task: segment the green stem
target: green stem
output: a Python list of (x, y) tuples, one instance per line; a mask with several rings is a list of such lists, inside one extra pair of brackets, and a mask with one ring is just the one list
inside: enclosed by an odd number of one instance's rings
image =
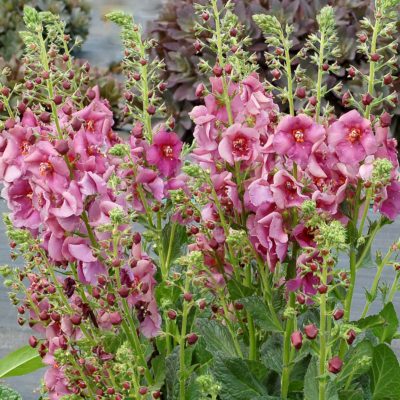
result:
[(366, 195), (364, 203), (364, 208), (362, 218), (360, 224), (360, 226), (358, 230), (359, 236), (362, 236), (365, 223), (367, 215), (368, 215), (369, 208), (372, 194), (372, 189), (370, 188), (368, 188), (366, 192)]
[[(327, 344), (327, 304), (327, 293), (320, 294), (320, 329), (319, 336), (320, 340), (319, 359), (319, 400), (325, 400), (326, 388), (326, 366)], [(321, 283), (324, 285), (327, 285), (327, 265), (324, 259), (323, 267)]]
[[(186, 385), (185, 372), (186, 367), (185, 358), (185, 347), (188, 313), (189, 315), (190, 305), (187, 301), (183, 300), (183, 304), (182, 321), (181, 331), (179, 343), (179, 364), (180, 368), (179, 373), (179, 400), (185, 400), (185, 389)], [(186, 278), (184, 292), (185, 293), (189, 292), (190, 286), (190, 279), (186, 274)]]
[[(349, 321), (351, 309), (352, 302), (356, 280), (357, 266), (356, 268), (357, 262), (356, 258), (357, 252), (356, 248), (357, 244), (353, 242), (350, 246), (350, 285), (347, 294), (345, 302), (344, 317), (344, 321)], [(352, 221), (356, 229), (359, 215), (360, 199), (361, 191), (362, 187), (361, 180), (358, 180), (356, 192), (354, 200), (354, 212)]]
[(392, 247), (388, 250), (388, 251), (381, 263), (378, 266), (377, 271), (372, 284), (370, 292), (370, 298), (367, 298), (367, 299), (361, 318), (364, 318), (367, 314), (370, 306), (373, 300), (375, 299), (380, 279), (384, 268), (387, 264), (388, 263), (393, 252)]
[(280, 35), (281, 37), (281, 41), (284, 47), (285, 55), (285, 65), (287, 80), (287, 94), (288, 98), (289, 108), (290, 115), (294, 116), (294, 107), (293, 88), (292, 69), (291, 64), (290, 49), (288, 45), (288, 41), (285, 37), (282, 29), (281, 28)]
[(395, 294), (396, 294), (398, 290), (398, 286), (400, 275), (400, 271), (397, 271), (396, 274), (395, 278), (392, 284), (388, 299), (388, 302), (393, 302)]
[(319, 58), (318, 68), (317, 89), (317, 102), (315, 116), (316, 114), (316, 121), (318, 124), (320, 117), (321, 106), (322, 94), (322, 84), (323, 70), (322, 68), (324, 60), (324, 48), (325, 46), (324, 35), (321, 31), (320, 45)]
[[(220, 19), (220, 13), (218, 9), (217, 0), (212, 0), (212, 6), (214, 15), (215, 25), (215, 31), (217, 39), (217, 47), (218, 61), (222, 69), (225, 65), (225, 61), (223, 53), (223, 46), (222, 33)], [(228, 89), (228, 85), (226, 81), (225, 70), (222, 77), (223, 91), (223, 96), (228, 116), (229, 125), (232, 125), (234, 121), (232, 113), (231, 102), (229, 95)]]
[[(375, 81), (375, 62), (374, 62), (370, 60), (369, 66), (370, 66), (368, 81), (368, 93), (372, 96), (374, 95)], [(371, 53), (369, 54), (373, 54), (376, 53), (377, 49), (377, 44), (378, 34), (380, 27), (380, 18), (376, 17), (374, 26), (373, 30), (373, 34), (371, 42)], [(366, 107), (365, 113), (365, 117), (369, 119), (370, 115), (372, 106), (371, 104)], [(377, 15), (377, 12), (374, 14)]]
[[(283, 368), (281, 380), (281, 395), (282, 399), (287, 399), (288, 397), (290, 379), (291, 367), (290, 365), (291, 361), (291, 335), (294, 330), (294, 316), (289, 316), (286, 322), (284, 337), (283, 360)], [(289, 292), (289, 307), (294, 311), (295, 303), (295, 296), (293, 292)]]

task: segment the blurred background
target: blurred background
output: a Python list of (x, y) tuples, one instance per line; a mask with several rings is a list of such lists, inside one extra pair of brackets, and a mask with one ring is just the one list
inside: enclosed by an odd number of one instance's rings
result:
[[(125, 125), (117, 112), (123, 96), (119, 65), (122, 54), (118, 28), (102, 19), (103, 15), (114, 9), (119, 9), (132, 13), (135, 18), (158, 43), (154, 51), (166, 64), (165, 78), (168, 84), (167, 110), (176, 119), (176, 131), (187, 140), (191, 139), (191, 122), (187, 114), (198, 101), (195, 95), (195, 89), (199, 82), (208, 83), (198, 70), (200, 56), (214, 63), (213, 55), (203, 52), (197, 55), (194, 49), (194, 0), (0, 0), (0, 71), (7, 66), (12, 70), (7, 78), (0, 76), (0, 83), (12, 86), (22, 78), (20, 67), (22, 47), (18, 32), (23, 29), (22, 12), (24, 5), (28, 4), (40, 10), (48, 10), (61, 15), (71, 36), (82, 38), (82, 47), (74, 52), (77, 59), (87, 59), (92, 66), (92, 83), (100, 86), (102, 96), (107, 98), (114, 111), (117, 130)], [(331, 75), (329, 85), (333, 86), (339, 81), (343, 83), (343, 94), (347, 89), (363, 91), (357, 80), (349, 80), (347, 70), (353, 64), (359, 69), (365, 68), (365, 61), (357, 52), (357, 33), (360, 29), (359, 20), (364, 16), (370, 16), (372, 0), (234, 0), (236, 12), (253, 41), (250, 51), (257, 53), (262, 75), (269, 77), (263, 54), (267, 49), (260, 32), (252, 22), (252, 15), (258, 13), (273, 13), (280, 19), (294, 24), (294, 51), (299, 49), (308, 35), (316, 29), (315, 16), (323, 6), (329, 4), (335, 7), (342, 55), (339, 60), (340, 68), (336, 75)], [(30, 328), (18, 326), (16, 310), (9, 303), (7, 291), (0, 281), (0, 358), (9, 352), (25, 344), (30, 334)], [(43, 370), (31, 375), (7, 380), (8, 384), (19, 390), (24, 400), (38, 400), (39, 394), (33, 391), (39, 387)], [(355, 317), (360, 314), (364, 301), (364, 288), (370, 288), (372, 271), (365, 269), (360, 272), (355, 299)], [(400, 224), (396, 223), (388, 227), (376, 243), (376, 249), (384, 250), (399, 236)], [(8, 243), (5, 237), (3, 224), (0, 222), (0, 264), (10, 264)], [(400, 108), (394, 110), (393, 134), (399, 134)], [(343, 109), (341, 98), (332, 96), (329, 100), (339, 111)], [(400, 92), (400, 80), (395, 75), (393, 85), (386, 89)], [(0, 200), (0, 212), (6, 212), (5, 203)], [(384, 278), (389, 281), (393, 278), (389, 269)], [(202, 3), (206, 0), (197, 0)]]

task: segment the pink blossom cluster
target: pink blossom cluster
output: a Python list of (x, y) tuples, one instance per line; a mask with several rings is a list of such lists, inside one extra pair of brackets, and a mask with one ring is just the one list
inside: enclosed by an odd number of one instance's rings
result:
[[(90, 320), (99, 329), (110, 330), (122, 323), (120, 299), (124, 298), (136, 312), (142, 334), (147, 337), (154, 337), (160, 332), (161, 321), (154, 295), (156, 267), (148, 255), (142, 251), (140, 233), (133, 234), (127, 259), (125, 246), (118, 244), (118, 250), (111, 248), (117, 259), (109, 259), (111, 232), (99, 229), (106, 224), (110, 224), (110, 212), (117, 207), (127, 214), (131, 211), (144, 212), (147, 205), (157, 204), (164, 199), (170, 188), (182, 187), (183, 182), (178, 176), (182, 143), (176, 134), (162, 130), (154, 136), (152, 145), (143, 139), (142, 126), (136, 124), (130, 139), (131, 154), (122, 161), (132, 161), (135, 168), (122, 168), (121, 158), (109, 155), (110, 148), (123, 142), (112, 129), (113, 115), (105, 101), (100, 100), (97, 88), (90, 104), (82, 109), (76, 109), (72, 102), (68, 102), (58, 108), (57, 123), (27, 108), (20, 119), (9, 119), (0, 137), (0, 178), (4, 186), (2, 195), (8, 202), (14, 227), (27, 229), (41, 244), (37, 249), (42, 260), (47, 260), (43, 268), (64, 268), (68, 276), (57, 275), (58, 283), (68, 303), (61, 307), (47, 298), (58, 289), (42, 275), (34, 273), (28, 275), (27, 297), (19, 311), (24, 314), (28, 312), (30, 326), (41, 335), (39, 350), (49, 368), (45, 376), (45, 382), (51, 399), (57, 399), (73, 390), (64, 374), (64, 367), (57, 365), (53, 355), (56, 350), (72, 351), (72, 344), (82, 338), (81, 324), (83, 320)], [(109, 274), (111, 268), (120, 268), (121, 287), (116, 297), (108, 288), (115, 285)], [(98, 302), (99, 307), (93, 310), (76, 289), (78, 285), (92, 288), (83, 292), (87, 298)], [(117, 192), (107, 182), (115, 175), (123, 181)], [(98, 348), (98, 357), (106, 359), (113, 356)], [(70, 264), (76, 266), (77, 277), (71, 274)], [(37, 346), (37, 338), (31, 337), (31, 345)], [(138, 184), (143, 190), (141, 197), (137, 191)], [(92, 365), (83, 365), (88, 370), (94, 370)], [(119, 226), (121, 232), (128, 226)]]
[[(204, 97), (205, 105), (195, 107), (190, 115), (195, 124), (194, 136), (198, 145), (191, 156), (201, 167), (210, 171), (211, 180), (229, 226), (241, 226), (248, 231), (249, 239), (260, 256), (268, 263), (270, 270), (274, 271), (277, 263), (285, 261), (290, 243), (297, 242), (301, 248), (315, 248), (314, 232), (307, 228), (301, 219), (293, 226), (294, 216), (293, 211), (300, 212), (305, 200), (315, 201), (317, 214), (326, 214), (346, 226), (349, 220), (343, 210), (344, 202), (354, 197), (358, 183), (366, 187), (370, 187), (374, 163), (378, 159), (386, 159), (392, 163), (391, 181), (377, 185), (373, 197), (375, 210), (392, 220), (400, 213), (400, 190), (396, 141), (389, 138), (389, 128), (377, 121), (373, 124), (356, 110), (349, 111), (340, 117), (317, 123), (315, 119), (305, 114), (278, 116), (279, 110), (272, 98), (264, 89), (256, 74), (252, 74), (238, 83), (229, 82), (230, 111), (222, 100), (223, 88), (223, 78), (211, 78), (211, 92)], [(197, 250), (211, 247), (223, 249), (225, 238), (221, 228), (219, 210), (211, 195), (202, 211), (203, 223), (213, 227), (213, 236), (204, 243), (205, 237), (199, 232)], [(312, 257), (302, 254), (298, 260), (298, 277), (289, 282), (288, 290), (300, 290), (308, 296), (317, 293), (319, 279), (309, 267), (306, 274), (302, 267), (312, 265), (320, 256), (316, 249)], [(207, 263), (212, 265), (211, 257), (205, 257)], [(203, 87), (199, 87), (198, 93), (203, 93)], [(243, 181), (238, 180), (239, 175), (244, 177)]]

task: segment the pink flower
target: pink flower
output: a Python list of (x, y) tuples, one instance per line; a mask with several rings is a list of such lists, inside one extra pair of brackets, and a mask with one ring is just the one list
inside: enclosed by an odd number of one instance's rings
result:
[(380, 208), (380, 212), (384, 215), (391, 220), (394, 220), (400, 213), (400, 182), (396, 180), (391, 183), (386, 189), (387, 195), (387, 199), (383, 201)]
[(324, 138), (325, 130), (323, 126), (315, 123), (313, 119), (303, 114), (296, 116), (285, 116), (277, 126), (273, 141), (273, 147), (278, 154), (287, 156), (303, 168), (306, 166), (314, 144)]
[(356, 110), (352, 110), (341, 117), (328, 128), (328, 143), (331, 149), (335, 151), (340, 161), (347, 164), (356, 164), (364, 160), (367, 155), (374, 154), (377, 150), (377, 142), (373, 134), (370, 121), (362, 117)]
[(189, 115), (193, 120), (196, 126), (193, 135), (196, 140), (197, 146), (202, 150), (210, 152), (217, 150), (218, 146), (217, 139), (217, 131), (214, 126), (215, 116), (211, 114), (209, 114), (208, 109), (204, 106), (196, 106)]
[(302, 186), (296, 181), (294, 177), (284, 170), (281, 170), (274, 175), (273, 183), (270, 187), (273, 195), (273, 198), (278, 208), (285, 209), (291, 207), (296, 207), (300, 206), (307, 196), (301, 194)]
[(247, 225), (250, 232), (250, 239), (256, 249), (261, 255), (265, 257), (268, 262), (270, 270), (273, 271), (277, 262), (285, 259), (288, 247), (288, 236), (284, 229), (283, 222), (283, 218), (281, 214), (275, 211), (271, 212), (271, 208), (259, 207), (255, 216), (253, 215), (248, 218)]
[(241, 124), (234, 124), (223, 133), (221, 141), (218, 148), (220, 156), (230, 164), (232, 165), (236, 162), (243, 161), (247, 165), (256, 160), (259, 154), (260, 149), (259, 144), (259, 134), (255, 129), (243, 127)]
[(68, 388), (69, 384), (68, 380), (63, 372), (63, 368), (57, 367), (59, 366), (54, 365), (47, 370), (44, 376), (44, 382), (49, 392), (49, 396), (50, 400), (56, 400), (60, 399), (66, 395), (71, 394)]
[(153, 143), (147, 151), (146, 157), (149, 164), (155, 165), (164, 176), (169, 177), (176, 173), (181, 164), (180, 156), (182, 148), (182, 143), (176, 133), (172, 132), (161, 131), (153, 136)]

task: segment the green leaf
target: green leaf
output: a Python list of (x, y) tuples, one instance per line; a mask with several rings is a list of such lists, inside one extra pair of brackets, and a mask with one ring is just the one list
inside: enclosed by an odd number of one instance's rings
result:
[(387, 303), (378, 315), (383, 319), (383, 325), (377, 326), (372, 329), (374, 334), (379, 338), (381, 342), (386, 342), (390, 344), (393, 338), (396, 334), (399, 326), (399, 321), (394, 307), (392, 303)]
[(372, 365), (370, 373), (372, 397), (373, 400), (396, 400), (400, 399), (400, 366), (395, 354), (386, 344), (380, 344), (374, 348)]
[(22, 398), (17, 392), (10, 388), (6, 386), (0, 384), (0, 399), (3, 400), (22, 400)]
[(227, 356), (236, 357), (237, 355), (233, 341), (229, 331), (225, 326), (221, 324), (216, 321), (203, 318), (197, 320), (197, 331), (201, 337), (201, 339), (207, 351), (213, 354), (221, 353), (222, 355)]
[[(165, 363), (166, 380), (167, 398), (170, 399), (177, 399), (179, 396), (179, 380), (180, 374), (179, 351), (179, 346), (177, 346), (170, 355), (166, 358)], [(185, 349), (185, 376), (187, 371), (191, 367), (192, 357), (192, 347)], [(187, 382), (188, 382), (189, 373), (185, 377)]]
[(339, 393), (339, 400), (365, 400), (364, 393), (362, 389), (356, 389), (354, 390), (344, 390)]
[(379, 315), (372, 315), (367, 317), (354, 322), (353, 322), (359, 329), (364, 330), (370, 329), (381, 325), (384, 323), (384, 319)]
[(268, 396), (266, 388), (262, 382), (265, 378), (267, 374), (267, 370), (260, 362), (245, 360), (238, 358), (234, 358), (218, 357), (215, 362), (212, 368), (212, 372), (215, 378), (221, 386), (220, 396), (221, 400), (252, 400), (259, 397), (267, 400), (272, 398)]
[(283, 369), (283, 358), (282, 360), (283, 344), (282, 337), (279, 335), (273, 335), (266, 340), (262, 345), (260, 350), (261, 360), (264, 365), (270, 370), (274, 371), (281, 374)]
[(239, 282), (234, 279), (230, 279), (227, 285), (231, 300), (237, 300), (242, 298), (251, 296), (254, 292), (254, 289), (251, 288), (243, 285), (243, 284)]
[[(315, 358), (310, 361), (304, 380), (304, 400), (319, 400), (319, 379), (318, 362)], [(326, 400), (338, 400), (338, 396), (336, 387), (332, 381), (328, 381), (326, 389)]]
[(25, 346), (9, 354), (0, 360), (0, 378), (4, 378), (16, 376), (26, 375), (40, 368), (44, 367), (44, 365), (41, 358), (36, 350), (29, 346)]
[(361, 375), (367, 372), (370, 368), (373, 355), (373, 348), (371, 343), (367, 340), (359, 343), (354, 347), (351, 348), (347, 354), (344, 360), (343, 367), (341, 371), (338, 375), (337, 380), (338, 386), (345, 385), (350, 378), (352, 382)]
[(282, 327), (277, 324), (270, 316), (270, 313), (262, 298), (255, 296), (244, 298), (240, 300), (253, 318), (255, 323), (258, 327), (264, 331), (269, 332), (282, 332)]

